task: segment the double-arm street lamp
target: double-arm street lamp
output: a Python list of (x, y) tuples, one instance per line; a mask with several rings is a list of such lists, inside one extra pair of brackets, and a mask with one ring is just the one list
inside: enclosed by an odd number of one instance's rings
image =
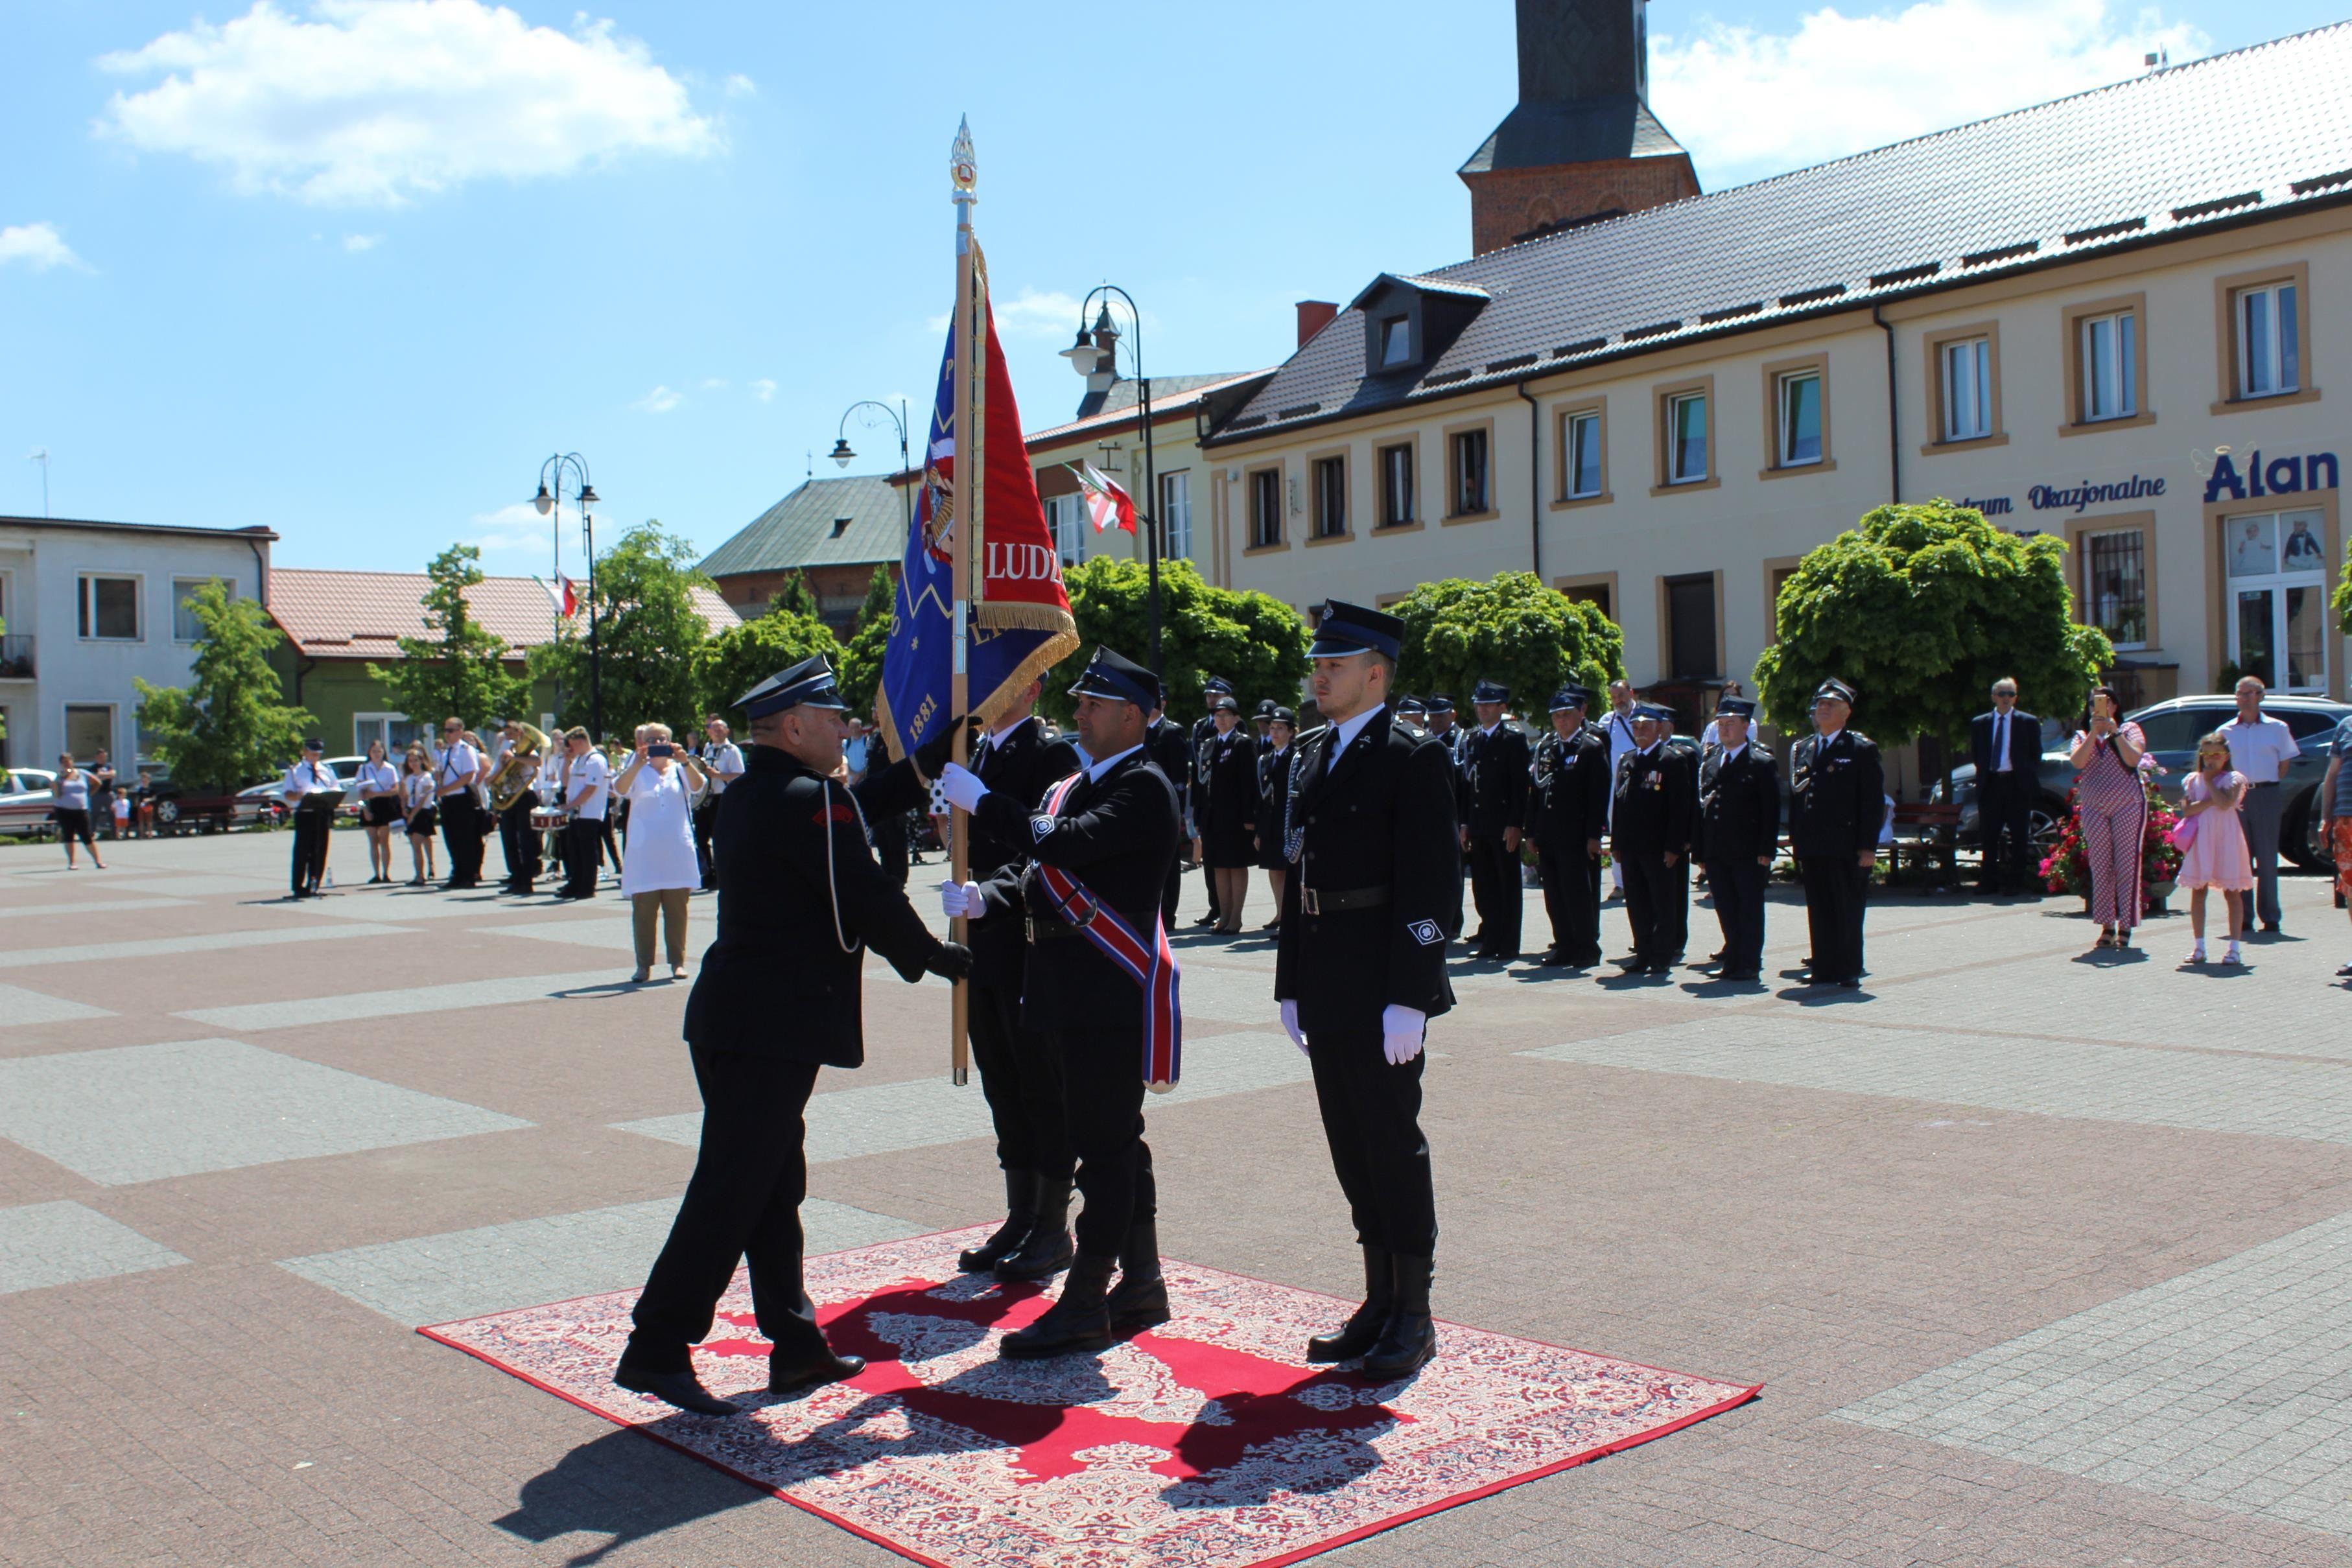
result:
[[(1151, 383), (1143, 368), (1139, 342), (1139, 314), (1130, 296), (1124, 289), (1105, 283), (1090, 291), (1081, 304), (1075, 343), (1062, 353), (1094, 391), (1107, 391), (1118, 380), (1118, 350), (1121, 339), (1112, 321), (1110, 304), (1114, 298), (1124, 305), (1131, 328), (1125, 340), (1138, 389), (1143, 467), (1142, 493), (1136, 497), (1138, 515), (1144, 531), (1148, 561), (1150, 666), (1156, 676), (1162, 674), (1160, 567), (1161, 545), (1151, 430)], [(1102, 303), (1092, 329), (1087, 326), (1087, 312), (1099, 298)]]
[(603, 739), (597, 610), (595, 596), (592, 507), (601, 502), (591, 483), (585, 461), (576, 452), (551, 456), (542, 466), (539, 487), (532, 503), (542, 517), (556, 514), (555, 542), (555, 571), (561, 583), (560, 508), (569, 477), (572, 496), (580, 510), (587, 563), (587, 584), (591, 670), (591, 733), (599, 744)]
[[(908, 480), (898, 486), (901, 493), (903, 519), (906, 530), (911, 531), (911, 506), (912, 484), (909, 454), (908, 429), (905, 402), (895, 413), (887, 404), (872, 400), (861, 400), (845, 410), (841, 419), (835, 445), (829, 455), (839, 467), (845, 469), (857, 455), (846, 441), (845, 430), (848, 418), (863, 410), (877, 411), (896, 427), (901, 449), (901, 474)], [(876, 423), (870, 419), (864, 423)]]

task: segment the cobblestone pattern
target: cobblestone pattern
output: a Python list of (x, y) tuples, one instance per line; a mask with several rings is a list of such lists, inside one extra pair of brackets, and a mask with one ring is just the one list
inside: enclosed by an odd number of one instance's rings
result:
[(0, 1295), (184, 1264), (189, 1260), (76, 1201), (57, 1201), (0, 1209)]
[(613, 969), (519, 977), (384, 991), (352, 993), (275, 1002), (192, 1009), (174, 1015), (205, 1026), (242, 1033), (374, 1020), (401, 1016), (460, 1011), (538, 1000), (577, 990), (609, 988), (616, 983)]

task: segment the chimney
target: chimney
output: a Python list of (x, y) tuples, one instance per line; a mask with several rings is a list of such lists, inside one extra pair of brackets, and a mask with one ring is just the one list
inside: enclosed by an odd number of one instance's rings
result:
[(1336, 303), (1319, 300), (1297, 301), (1297, 347), (1303, 348), (1326, 325), (1335, 319), (1339, 308)]
[(1519, 103), (1459, 172), (1472, 193), (1475, 254), (1699, 193), (1699, 186), (1688, 155), (1651, 113), (1646, 103), (1646, 0), (1516, 0)]

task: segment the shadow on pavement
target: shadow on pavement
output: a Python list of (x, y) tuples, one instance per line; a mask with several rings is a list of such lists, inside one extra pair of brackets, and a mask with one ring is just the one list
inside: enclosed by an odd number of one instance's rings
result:
[(604, 1534), (610, 1540), (565, 1559), (570, 1565), (595, 1563), (619, 1546), (766, 1499), (769, 1494), (689, 1457), (648, 1441), (631, 1430), (614, 1430), (569, 1451), (552, 1468), (523, 1482), (514, 1511), (491, 1521), (497, 1528), (537, 1544), (575, 1532)]

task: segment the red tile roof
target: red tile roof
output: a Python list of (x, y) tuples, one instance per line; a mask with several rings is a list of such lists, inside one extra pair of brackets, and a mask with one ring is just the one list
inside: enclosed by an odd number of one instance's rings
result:
[[(269, 612), (302, 654), (311, 658), (398, 658), (398, 637), (431, 637), (421, 601), (429, 585), (425, 574), (272, 568), (268, 580)], [(538, 581), (527, 577), (488, 577), (467, 591), (467, 601), (478, 622), (506, 640), (511, 655), (519, 658), (530, 648), (551, 640), (554, 623), (550, 596)], [(713, 634), (740, 624), (740, 618), (713, 590), (697, 588), (694, 600)]]

